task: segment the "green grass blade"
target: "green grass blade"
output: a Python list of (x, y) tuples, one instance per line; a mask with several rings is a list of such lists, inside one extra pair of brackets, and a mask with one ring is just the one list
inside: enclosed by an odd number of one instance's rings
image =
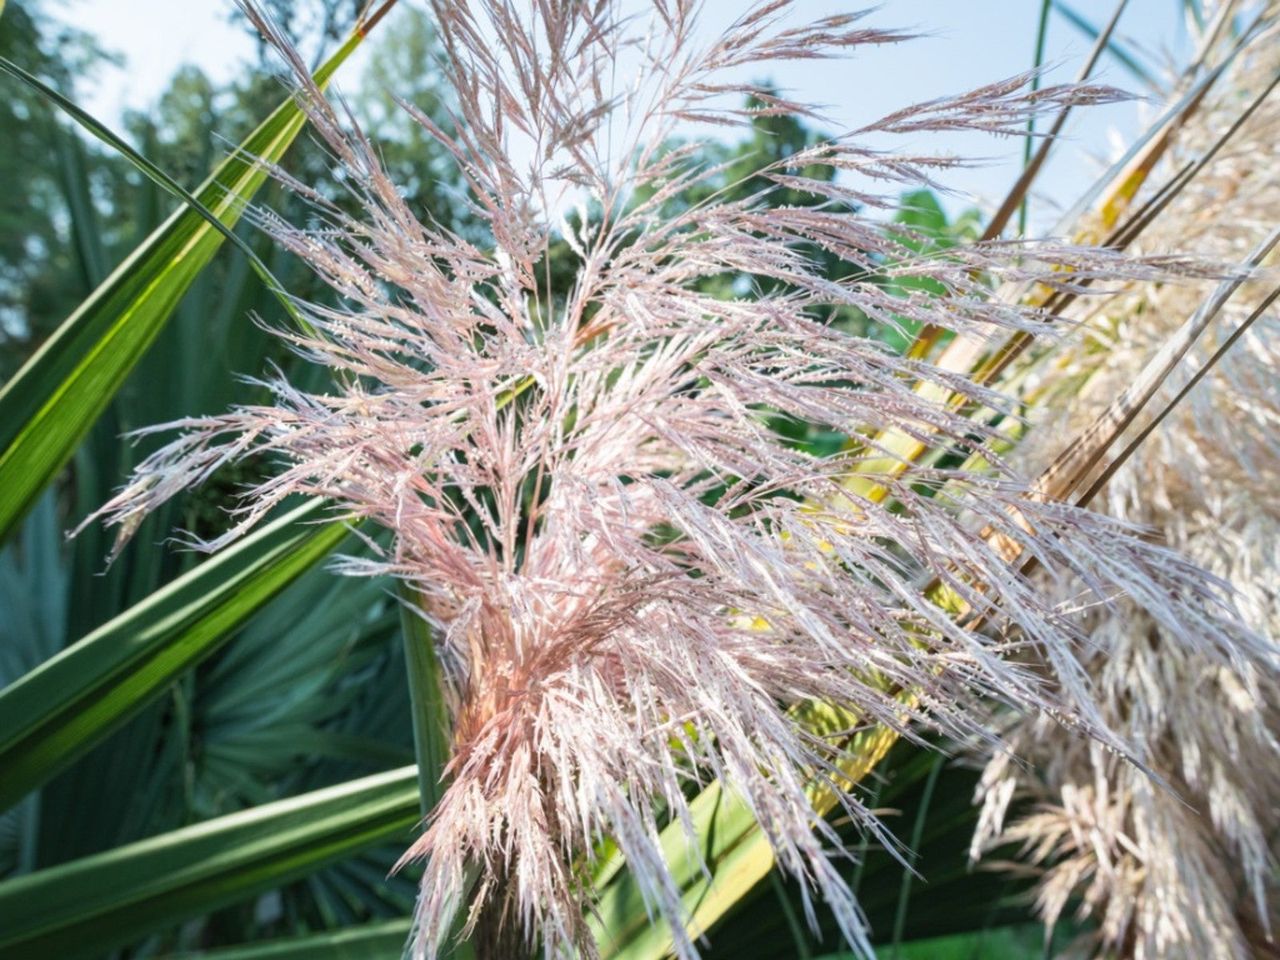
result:
[[(972, 801), (978, 771), (945, 762), (929, 787), (938, 755), (911, 742), (899, 741), (877, 767), (875, 779), (866, 783), (865, 804), (880, 811), (884, 826), (902, 839), (904, 846), (894, 851), (873, 840), (849, 821), (837, 825), (845, 844), (856, 851), (858, 862), (842, 869), (866, 916), (870, 938), (885, 960), (891, 955), (907, 859), (915, 870), (906, 922), (900, 936), (905, 960), (912, 941), (947, 934), (974, 933), (1025, 920), (1027, 896), (1034, 879), (970, 867), (969, 849), (978, 812)], [(794, 932), (776, 903), (776, 887), (767, 879), (751, 888), (708, 933), (709, 945), (704, 951), (705, 960), (769, 960), (794, 955)], [(832, 913), (817, 904), (815, 914), (819, 929), (807, 935), (809, 949), (818, 957), (840, 948), (843, 940)], [(803, 911), (802, 885), (793, 878), (782, 877), (787, 898), (796, 914)], [(776, 866), (769, 878), (780, 876)], [(917, 833), (912, 823), (923, 826)]]
[(405, 943), (410, 934), (411, 922), (407, 919), (395, 919), (326, 933), (283, 938), (171, 957), (166, 960), (282, 960), (402, 960)]
[[(198, 210), (186, 205), (175, 212), (115, 270), (60, 327), (0, 391), (0, 539), (4, 538), (68, 458), (164, 325), (184, 293), (226, 239), (223, 231), (215, 230)], [(273, 112), (213, 173), (194, 195), (227, 229), (234, 225), (268, 174), (256, 158), (278, 161), (304, 124), (304, 115), (292, 97)], [(324, 83), (357, 46), (364, 34), (358, 30), (317, 72), (317, 80)]]
[[(84, 144), (68, 130), (58, 127), (54, 136), (55, 154), (59, 173), (58, 184), (67, 209), (70, 245), (74, 249), (83, 289), (87, 291), (96, 287), (107, 275), (109, 271), (98, 214), (91, 197), (92, 184), (88, 174)], [(4, 58), (0, 57), (0, 71), (26, 73)]]
[[(0, 71), (26, 84), (54, 103), (96, 138), (123, 156), (146, 177), (170, 195), (184, 203), (241, 252), (270, 292), (275, 296), (290, 315), (297, 317), (296, 309), (285, 293), (281, 285), (245, 240), (194, 196), (151, 161), (132, 147), (103, 123), (60, 93), (6, 58), (0, 56)], [(82, 146), (73, 138), (68, 137), (69, 145), (64, 151), (69, 161), (66, 181), (73, 218), (90, 220), (95, 212), (88, 200), (83, 173)], [(97, 267), (90, 274), (105, 275), (106, 270), (97, 265), (103, 257), (99, 250), (94, 256), (88, 252), (82, 253), (82, 258)]]
[(410, 766), (232, 814), (0, 883), (0, 959), (56, 957), (62, 960), (100, 956), (110, 949), (284, 884), (378, 843), (407, 837), (418, 818), (417, 770)]
[[(1037, 91), (1041, 85), (1045, 49), (1051, 5), (1051, 0), (1042, 0), (1036, 33), (1033, 60), (1032, 92)], [(1034, 114), (1027, 119), (1027, 134), (1024, 141), (1023, 168), (1027, 168), (1031, 163), (1035, 139), (1036, 119)], [(1025, 236), (1027, 224), (1027, 201), (1024, 195), (1019, 208), (1019, 236)]]
[(4, 809), (100, 742), (170, 686), (178, 676), (220, 647), (242, 623), (287, 585), (322, 559), (347, 535), (345, 526), (335, 523), (317, 525), (324, 507), (318, 502), (296, 510), (213, 557), (80, 640), (0, 692), (0, 810)]
[(426, 621), (413, 609), (419, 601), (414, 591), (402, 583), (398, 592), (401, 603), (401, 624), (413, 717), (415, 751), (420, 777), (421, 810), (424, 815), (435, 807), (444, 789), (441, 777), (449, 756), (449, 724), (446, 704), (442, 694), (440, 670), (435, 654), (434, 638)]
[[(931, 801), (945, 758), (943, 754), (937, 754), (934, 758), (924, 789), (923, 797), (918, 809), (908, 849), (913, 852), (919, 849), (927, 820)], [(912, 870), (904, 870), (896, 906), (891, 941), (892, 947), (891, 960), (900, 960), (900, 950), (903, 942), (912, 884), (915, 877)], [(909, 854), (914, 860), (914, 853)]]

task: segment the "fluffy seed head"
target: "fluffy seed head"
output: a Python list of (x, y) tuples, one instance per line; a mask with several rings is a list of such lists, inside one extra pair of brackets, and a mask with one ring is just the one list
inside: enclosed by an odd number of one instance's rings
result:
[[(1121, 750), (1092, 698), (1075, 610), (1017, 572), (1008, 545), (1081, 587), (1090, 602), (1132, 592), (1153, 601), (1169, 630), (1218, 608), (1218, 588), (1190, 565), (1121, 525), (1053, 501), (1025, 498), (1026, 483), (994, 454), (981, 472), (950, 467), (995, 432), (966, 414), (973, 406), (1020, 415), (1003, 395), (824, 321), (836, 307), (894, 327), (928, 325), (982, 341), (1016, 330), (1049, 333), (1049, 317), (991, 292), (1036, 282), (1067, 290), (1165, 274), (1178, 263), (1056, 243), (977, 244), (921, 257), (907, 232), (854, 209), (890, 205), (882, 191), (929, 182), (955, 158), (892, 148), (930, 130), (1020, 134), (1033, 113), (1117, 96), (1103, 87), (1051, 87), (1028, 93), (1024, 77), (908, 108), (812, 146), (759, 172), (768, 187), (743, 199), (681, 200), (724, 174), (701, 160), (698, 130), (750, 121), (736, 106), (750, 93), (756, 114), (815, 112), (736, 78), (782, 60), (826, 58), (905, 38), (854, 13), (801, 23), (790, 0), (758, 2), (705, 43), (696, 0), (654, 0), (632, 17), (612, 0), (432, 2), (455, 113), (446, 124), (404, 106), (455, 158), (484, 239), (456, 235), (405, 203), (352, 118), (319, 91), (284, 42), (304, 107), (364, 209), (355, 218), (314, 194), (320, 225), (299, 229), (263, 214), (268, 229), (341, 295), (342, 306), (301, 305), (307, 325), (280, 332), (303, 356), (333, 372), (332, 388), (309, 393), (272, 378), (273, 403), (188, 421), (101, 513), (127, 533), (144, 513), (232, 460), (266, 454), (279, 469), (247, 493), (225, 544), (293, 494), (328, 499), (340, 515), (390, 531), (343, 572), (397, 577), (413, 586), (437, 639), (454, 729), (448, 788), (408, 856), (424, 860), (416, 955), (436, 957), (459, 910), (474, 924), (512, 925), (552, 957), (595, 953), (587, 928), (594, 849), (612, 837), (654, 908), (674, 926), (679, 957), (696, 957), (679, 894), (656, 843), (662, 824), (689, 821), (689, 787), (715, 776), (747, 802), (782, 866), (827, 900), (849, 942), (870, 951), (856, 905), (837, 867), (836, 833), (813, 813), (806, 785), (836, 775), (848, 738), (817, 735), (798, 720), (797, 705), (829, 702), (866, 725), (988, 734), (989, 702), (1043, 709)], [(951, 454), (905, 472), (885, 437), (928, 444)], [(551, 243), (562, 243), (573, 279), (557, 287), (547, 278)], [(733, 300), (702, 293), (706, 279), (728, 274), (744, 278)], [(813, 206), (771, 206), (771, 190), (805, 191)], [(875, 829), (853, 788), (842, 788), (844, 812)], [(836, 278), (818, 268), (816, 250), (850, 267)], [(833, 454), (800, 437), (848, 437)], [(1054, 667), (1048, 675), (1026, 665), (1032, 651)]]

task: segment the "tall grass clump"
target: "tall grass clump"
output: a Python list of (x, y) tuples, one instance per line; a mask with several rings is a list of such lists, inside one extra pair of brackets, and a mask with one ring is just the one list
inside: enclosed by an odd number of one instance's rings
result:
[[(319, 89), (281, 34), (249, 8), (291, 67), (300, 101), (361, 209), (355, 216), (296, 181), (315, 209), (304, 227), (259, 211), (258, 220), (341, 297), (340, 307), (298, 303), (299, 323), (276, 330), (301, 356), (334, 373), (335, 388), (313, 392), (267, 374), (272, 401), (144, 430), (178, 435), (143, 460), (126, 487), (97, 513), (127, 538), (153, 509), (232, 463), (271, 463), (273, 471), (248, 486), (227, 532), (193, 542), (212, 551), (240, 538), (291, 497), (317, 498), (364, 533), (367, 552), (338, 563), (344, 574), (398, 578), (411, 613), (429, 629), (439, 683), (418, 696), (420, 710), (442, 704), (449, 756), (442, 792), (405, 860), (423, 861), (413, 955), (440, 958), (460, 936), (483, 958), (595, 955), (602, 947), (591, 923), (602, 877), (620, 858), (682, 960), (697, 957), (697, 933), (660, 836), (674, 825), (696, 850), (695, 794), (713, 780), (744, 805), (780, 866), (831, 909), (844, 938), (865, 956), (872, 946), (840, 860), (847, 853), (826, 814), (833, 807), (890, 845), (859, 786), (861, 732), (1000, 741), (1001, 706), (1058, 723), (1082, 745), (1144, 770), (1156, 766), (1134, 724), (1114, 713), (1092, 666), (1098, 613), (1132, 603), (1168, 641), (1223, 663), (1263, 654), (1222, 581), (1123, 517), (1089, 511), (1072, 496), (1109, 445), (1089, 430), (1044, 474), (1006, 453), (1011, 429), (1026, 422), (1025, 398), (954, 358), (1059, 337), (1066, 306), (1141, 284), (1169, 289), (1196, 277), (1241, 284), (1234, 249), (1188, 258), (1177, 234), (1140, 255), (1115, 244), (985, 239), (936, 251), (875, 213), (894, 205), (887, 193), (930, 184), (958, 160), (918, 149), (920, 135), (970, 132), (1019, 137), (1034, 116), (1118, 99), (1115, 89), (1085, 84), (1032, 88), (1029, 75), (908, 107), (810, 146), (759, 171), (760, 192), (672, 204), (724, 172), (702, 161), (702, 139), (674, 135), (777, 113), (819, 118), (817, 110), (734, 78), (784, 60), (822, 60), (909, 38), (852, 13), (805, 22), (801, 3), (754, 3), (708, 44), (694, 22), (712, 13), (696, 0), (655, 0), (638, 13), (610, 0), (432, 2), (455, 113), (447, 125), (403, 105), (454, 159), (485, 237), (462, 237), (406, 204), (349, 112)], [(822, 320), (840, 310), (921, 335), (906, 353)], [(754, 279), (730, 300), (704, 293), (708, 280), (729, 273)], [(825, 201), (809, 207), (769, 206), (768, 192), (785, 188)], [(572, 258), (569, 284), (551, 283), (551, 244)], [(839, 280), (817, 265), (833, 258), (851, 267)]]
[[(1222, 307), (1222, 323), (1192, 351), (1190, 367), (1164, 384), (1154, 409), (1169, 410), (1203, 371), (1205, 379), (1157, 425), (1149, 413), (1140, 424), (1151, 436), (1100, 488), (1098, 505), (1110, 515), (1156, 532), (1162, 540), (1234, 587), (1245, 622), (1265, 640), (1260, 649), (1249, 651), (1171, 632), (1128, 599), (1099, 609), (1088, 617), (1092, 649), (1086, 659), (1104, 715), (1164, 783), (1156, 782), (1141, 769), (1033, 717), (1021, 718), (983, 776), (984, 817), (976, 843), (1019, 843), (1025, 860), (1042, 871), (1036, 904), (1050, 925), (1072, 910), (1097, 921), (1084, 944), (1091, 955), (1145, 958), (1180, 956), (1231, 960), (1274, 955), (1277, 801), (1280, 784), (1277, 647), (1280, 636), (1280, 472), (1280, 338), (1274, 274), (1248, 286)], [(1159, 177), (1174, 178), (1215, 150), (1215, 163), (1190, 178), (1140, 242), (1151, 248), (1174, 245), (1219, 258), (1242, 260), (1280, 224), (1280, 100), (1273, 94), (1280, 76), (1279, 6), (1269, 3), (1260, 13), (1266, 26), (1174, 137)], [(1080, 319), (1085, 332), (1039, 362), (1032, 385), (1041, 417), (1035, 436), (1073, 432), (1103, 412), (1114, 397), (1149, 368), (1207, 292), (1197, 285), (1135, 286)], [(1018, 458), (1031, 464), (1046, 453), (1043, 441), (1026, 444)]]

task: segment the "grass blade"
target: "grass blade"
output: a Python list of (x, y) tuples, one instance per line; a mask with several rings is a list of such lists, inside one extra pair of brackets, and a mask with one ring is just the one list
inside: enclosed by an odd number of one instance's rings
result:
[(293, 580), (320, 561), (347, 535), (345, 526), (335, 523), (315, 525), (323, 517), (321, 504), (316, 503), (295, 510), (232, 547), (217, 554), (0, 691), (0, 766), (6, 773), (0, 781), (0, 811), (72, 763), (166, 690), (182, 673), (218, 649), (242, 623)]
[[(202, 210), (186, 206), (176, 211), (111, 273), (0, 391), (0, 539), (6, 537), (40, 492), (63, 465), (167, 321), (184, 293), (218, 249), (268, 174), (258, 160), (279, 160), (306, 121), (292, 97), (275, 110), (214, 172), (194, 194)], [(317, 72), (317, 81), (324, 83), (364, 38), (363, 26)], [(215, 230), (203, 214), (211, 213), (223, 226)]]
[(58, 957), (66, 960), (101, 956), (107, 950), (280, 885), (381, 842), (405, 837), (419, 818), (415, 768), (408, 766), (212, 820), (0, 883), (0, 958)]
[[(913, 853), (909, 855), (914, 859), (914, 852), (919, 850), (933, 794), (945, 760), (944, 755), (938, 754), (934, 759), (925, 783), (923, 796), (917, 812), (908, 849)], [(904, 869), (895, 914), (891, 940), (893, 960), (898, 960), (903, 940), (914, 873), (914, 869)]]
[(402, 631), (411, 702), (415, 750), (420, 782), (421, 809), (424, 816), (436, 805), (444, 789), (441, 777), (449, 756), (449, 724), (446, 704), (442, 695), (440, 670), (436, 659), (434, 641), (430, 627), (414, 609), (420, 601), (412, 589), (402, 584), (399, 589)]
[[(104, 124), (63, 95), (6, 58), (0, 56), (0, 71), (28, 85), (55, 104), (95, 137), (122, 155), (150, 180), (166, 192), (188, 206), (241, 252), (267, 288), (279, 301), (291, 316), (298, 316), (295, 308), (280, 284), (245, 240), (193, 195), (152, 162), (136, 150)], [(71, 197), (84, 193), (84, 178), (69, 171), (66, 179)], [(81, 218), (87, 219), (93, 215), (93, 209), (86, 196), (72, 203), (73, 217), (79, 209)], [(68, 137), (69, 144), (65, 152), (73, 163), (84, 150), (78, 141)], [(105, 269), (97, 265), (102, 256), (99, 251), (95, 258), (82, 253), (82, 259), (94, 264), (96, 269), (87, 271), (92, 275), (105, 275)]]
[[(1080, 432), (1039, 477), (1033, 490), (1032, 496), (1062, 499), (1076, 490), (1114, 443), (1153, 399), (1160, 387), (1181, 362), (1231, 297), (1247, 279), (1246, 273), (1223, 282), (1192, 317), (1173, 335), (1167, 338), (1159, 350), (1119, 396), (1084, 430)], [(1280, 228), (1276, 228), (1264, 239), (1245, 262), (1246, 267), (1253, 268), (1260, 265), (1280, 240)]]
[(1247, 331), (1280, 297), (1280, 288), (1275, 288), (1223, 342), (1210, 358), (1203, 363), (1176, 395), (1163, 406), (1159, 412), (1109, 464), (1080, 497), (1077, 505), (1084, 506), (1088, 504), (1150, 435), (1191, 391), (1221, 360)]
[[(1034, 118), (1028, 121), (1029, 131), (1025, 146), (1023, 171), (984, 232), (984, 239), (996, 239), (1003, 231), (1015, 207), (1019, 212), (1019, 235), (1026, 236), (1027, 193), (1042, 168), (1052, 147), (1056, 144), (1073, 107), (1069, 103), (1061, 109), (1033, 156), (1031, 150)], [(1129, 1), (1119, 0), (1112, 15), (1075, 79), (1078, 84), (1088, 79), (1106, 47)], [(1037, 67), (1039, 67), (1043, 52), (1043, 33), (1037, 46)]]
[[(1042, 0), (1034, 47), (1032, 91), (1039, 90), (1041, 83), (1041, 72), (1044, 61), (1044, 55), (1051, 4), (1051, 0)], [(1033, 114), (1027, 121), (1027, 134), (1025, 138), (1023, 162), (1024, 173), (1031, 165), (1033, 144), (1035, 138), (1036, 118)], [(1027, 203), (1024, 194), (1019, 207), (1019, 234), (1025, 236), (1027, 221)], [(1066, 112), (1065, 107), (1060, 116)]]
[(407, 919), (395, 919), (326, 933), (275, 939), (239, 946), (215, 949), (193, 954), (176, 955), (166, 960), (247, 960), (402, 960), (405, 943), (410, 934), (411, 924)]
[[(689, 806), (698, 837), (704, 838), (701, 850), (690, 850), (682, 825), (674, 822), (662, 831), (661, 846), (672, 876), (683, 889), (683, 901), (690, 914), (689, 931), (695, 934), (708, 929), (769, 874), (775, 864), (772, 848), (743, 800), (723, 791), (719, 781), (712, 782)], [(588, 919), (603, 960), (658, 960), (669, 955), (673, 942), (671, 930), (663, 921), (650, 922), (639, 887), (629, 872), (621, 871), (603, 885), (598, 912)], [(873, 770), (896, 740), (896, 732), (877, 726), (856, 735), (849, 746), (848, 759), (840, 765), (840, 774), (854, 784)], [(831, 812), (838, 800), (828, 779), (818, 779), (810, 789), (814, 808), (819, 817)]]
[[(1072, 106), (1068, 104), (1061, 109), (1033, 155), (1031, 149), (1035, 131), (1034, 118), (1028, 119), (1028, 134), (1026, 138), (1023, 169), (982, 233), (982, 240), (996, 240), (1001, 236), (1016, 209), (1019, 214), (1018, 234), (1024, 237), (1026, 232), (1027, 196), (1071, 114)], [(1100, 34), (1075, 79), (1075, 83), (1082, 83), (1090, 77), (1128, 4), (1128, 0), (1119, 0), (1107, 25)], [(920, 330), (906, 354), (914, 359), (925, 359), (940, 340), (944, 331), (940, 328), (931, 326)], [(1036, 68), (1040, 67), (1043, 55), (1043, 45), (1047, 23), (1043, 16), (1038, 31), (1036, 50)], [(1034, 82), (1038, 86), (1039, 78), (1038, 74)]]

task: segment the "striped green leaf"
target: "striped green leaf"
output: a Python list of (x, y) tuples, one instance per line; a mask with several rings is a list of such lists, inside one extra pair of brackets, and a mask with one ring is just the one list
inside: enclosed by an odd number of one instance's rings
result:
[[(682, 892), (682, 900), (689, 915), (688, 932), (695, 937), (709, 929), (765, 879), (776, 866), (772, 847), (744, 799), (713, 780), (689, 805), (692, 823), (700, 842), (696, 848), (688, 843), (683, 823), (669, 823), (660, 836), (661, 849), (669, 870)], [(669, 925), (661, 917), (651, 921), (640, 884), (630, 872), (623, 871), (618, 857), (595, 877), (600, 896), (599, 910), (587, 919), (601, 956), (609, 960), (658, 960), (671, 954), (675, 938)], [(839, 771), (849, 784), (857, 783), (874, 770), (897, 739), (895, 731), (874, 726), (851, 737)], [(807, 704), (803, 722), (816, 730), (833, 731), (850, 727), (848, 715), (822, 704)], [(827, 777), (815, 777), (808, 789), (815, 812), (824, 816), (835, 807), (838, 799)]]
[(450, 728), (446, 704), (443, 696), (441, 675), (435, 652), (435, 642), (428, 624), (416, 611), (419, 600), (412, 588), (402, 584), (397, 592), (401, 603), (402, 633), (413, 717), (413, 727), (416, 759), (420, 773), (421, 808), (425, 815), (439, 800), (444, 788), (441, 778), (449, 757)]
[(0, 884), (0, 960), (56, 957), (62, 960), (101, 956), (110, 949), (284, 884), (376, 844), (406, 838), (419, 817), (416, 769), (405, 767), (233, 814), (30, 874)]
[(267, 940), (254, 944), (216, 949), (195, 954), (186, 954), (168, 960), (285, 960), (401, 960), (412, 923), (406, 919), (396, 919), (327, 933)]
[[(304, 125), (305, 117), (292, 97), (276, 109), (210, 176), (194, 195), (199, 204), (180, 207), (129, 256), (93, 292), (0, 391), (0, 540), (8, 535), (36, 497), (67, 460), (165, 324), (184, 293), (225, 241), (228, 228), (236, 223), (268, 174), (258, 159), (278, 161)], [(323, 84), (359, 44), (365, 33), (359, 29), (315, 74)], [(211, 212), (223, 226), (217, 229), (205, 216)]]
[(4, 809), (99, 743), (170, 686), (178, 676), (219, 648), (250, 616), (298, 576), (315, 565), (347, 535), (344, 525), (324, 522), (323, 505), (318, 502), (301, 507), (209, 559), (80, 640), (0, 692), (0, 809)]

